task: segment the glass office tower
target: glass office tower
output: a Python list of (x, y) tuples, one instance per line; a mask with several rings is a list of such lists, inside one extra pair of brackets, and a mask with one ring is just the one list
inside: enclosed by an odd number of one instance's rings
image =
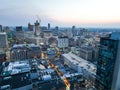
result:
[(111, 90), (113, 79), (114, 71), (116, 60), (117, 53), (118, 49), (118, 44), (119, 40), (112, 39), (110, 38), (104, 38), (106, 37), (102, 38), (101, 37), (100, 42), (99, 55), (99, 59), (97, 65), (96, 80), (96, 89), (99, 90)]

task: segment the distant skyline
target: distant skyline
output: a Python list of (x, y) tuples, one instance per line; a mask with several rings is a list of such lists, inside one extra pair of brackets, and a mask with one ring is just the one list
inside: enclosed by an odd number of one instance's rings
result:
[(110, 27), (115, 28), (119, 27), (120, 29), (120, 4), (120, 0), (0, 0), (0, 24), (6, 26), (16, 26), (18, 25), (27, 26), (28, 22), (29, 22), (32, 24), (34, 24), (35, 20), (38, 19), (36, 15), (38, 15), (41, 20), (41, 25), (44, 26), (50, 23), (52, 27), (56, 26), (67, 27), (72, 27), (72, 25), (75, 25), (77, 27)]

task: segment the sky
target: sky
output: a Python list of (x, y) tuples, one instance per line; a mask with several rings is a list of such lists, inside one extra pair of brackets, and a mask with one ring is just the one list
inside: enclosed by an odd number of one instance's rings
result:
[(115, 28), (120, 27), (120, 0), (0, 0), (0, 24), (6, 26), (16, 26), (18, 25), (27, 26), (28, 22), (29, 22), (32, 24), (34, 24), (35, 20), (39, 19), (41, 20), (41, 24), (42, 26), (46, 25), (46, 27), (49, 22), (51, 25), (52, 26), (71, 27), (74, 25), (78, 27), (111, 27)]

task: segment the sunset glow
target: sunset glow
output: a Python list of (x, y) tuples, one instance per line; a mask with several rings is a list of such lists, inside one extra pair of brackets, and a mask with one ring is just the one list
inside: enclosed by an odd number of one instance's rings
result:
[(106, 24), (111, 26), (112, 24), (115, 28), (116, 26), (116, 25), (120, 24), (120, 11), (119, 13), (120, 5), (120, 0), (18, 0), (1, 0), (0, 3), (0, 12), (1, 10), (0, 17), (0, 23), (3, 24), (12, 25), (16, 25), (20, 24), (22, 25), (26, 25), (26, 23), (35, 21), (37, 14), (41, 18), (43, 26), (44, 24), (45, 26), (48, 22), (53, 24), (53, 26), (57, 25), (66, 26), (70, 26), (74, 24), (79, 26), (80, 25), (86, 26), (89, 25), (93, 26), (101, 24), (103, 25), (103, 28)]

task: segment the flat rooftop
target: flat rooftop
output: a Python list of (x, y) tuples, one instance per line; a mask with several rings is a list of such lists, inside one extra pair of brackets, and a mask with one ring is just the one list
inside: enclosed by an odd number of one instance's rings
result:
[(96, 75), (96, 65), (95, 65), (88, 61), (84, 59), (83, 59), (76, 55), (70, 52), (66, 54), (63, 54), (63, 56), (76, 65), (77, 65), (91, 73), (95, 75)]
[(0, 35), (6, 35), (6, 32), (0, 32)]
[(13, 47), (13, 48), (24, 47), (27, 45), (25, 44), (15, 44)]
[(25, 72), (29, 72), (31, 69), (29, 62), (30, 61), (24, 60), (26, 61), (20, 61), (10, 62), (8, 66), (5, 66), (4, 70), (3, 71), (2, 75), (11, 75)]
[(120, 32), (113, 32), (110, 38), (110, 39), (119, 40), (120, 40)]

